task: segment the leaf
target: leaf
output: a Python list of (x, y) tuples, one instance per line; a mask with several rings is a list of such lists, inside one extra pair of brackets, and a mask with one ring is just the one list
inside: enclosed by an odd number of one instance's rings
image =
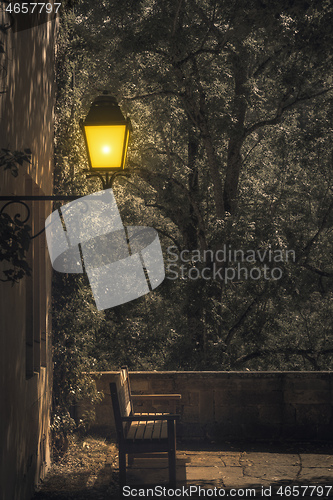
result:
[(31, 164), (31, 150), (28, 148), (24, 149), (24, 152), (16, 150), (14, 152), (2, 147), (0, 157), (0, 166), (3, 166), (5, 170), (10, 169), (14, 177), (18, 177), (18, 165), (23, 167), (24, 162)]

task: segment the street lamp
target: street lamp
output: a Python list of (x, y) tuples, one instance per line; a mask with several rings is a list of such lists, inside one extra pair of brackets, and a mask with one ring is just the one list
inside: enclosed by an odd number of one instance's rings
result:
[[(130, 177), (129, 170), (125, 168), (125, 164), (129, 138), (130, 133), (132, 129), (130, 120), (125, 118), (115, 98), (108, 95), (108, 92), (104, 92), (103, 95), (98, 96), (93, 102), (85, 120), (80, 120), (80, 125), (82, 129), (86, 145), (89, 167), (87, 177), (97, 177), (101, 180), (104, 190), (111, 188), (116, 177), (121, 176)], [(33, 201), (72, 201), (82, 197), (79, 195), (44, 195), (40, 196), (20, 195), (0, 196), (0, 201), (8, 202), (0, 209), (0, 216), (10, 204), (17, 203), (23, 205), (27, 211), (27, 216), (24, 221), (25, 222), (30, 218), (30, 207), (24, 202)], [(15, 215), (15, 221), (19, 220), (19, 215)], [(46, 229), (44, 229), (35, 235), (34, 238)]]
[[(83, 132), (87, 153), (89, 168), (87, 177), (98, 176), (102, 182), (104, 189), (110, 188), (117, 174), (129, 177), (129, 170), (125, 168), (126, 157), (130, 133), (132, 129), (130, 119), (125, 118), (115, 98), (109, 95), (106, 91), (103, 95), (97, 97), (92, 104), (87, 116), (84, 121), (80, 119), (80, 125)], [(75, 195), (65, 196), (59, 195), (51, 196), (24, 196), (0, 196), (0, 201), (35, 200), (73, 200), (79, 197)]]
[(125, 119), (115, 98), (105, 94), (97, 97), (92, 104), (87, 116), (85, 120), (80, 122), (86, 145), (89, 167), (88, 177), (97, 176), (102, 180), (104, 189), (111, 187), (114, 179), (118, 175), (123, 175), (128, 176), (128, 172), (125, 168), (125, 164), (129, 137), (131, 130), (131, 124), (129, 118)]

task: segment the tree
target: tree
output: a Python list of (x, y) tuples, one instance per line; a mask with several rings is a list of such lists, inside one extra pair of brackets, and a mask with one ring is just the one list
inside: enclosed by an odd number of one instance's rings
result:
[[(94, 80), (113, 91), (135, 125), (129, 159), (136, 185), (119, 185), (115, 188), (124, 221), (130, 224), (148, 224), (159, 230), (166, 256), (168, 246), (175, 245), (178, 250), (213, 251), (213, 257), (207, 262), (190, 261), (187, 267), (201, 272), (204, 267), (214, 268), (216, 251), (223, 249), (256, 249), (262, 252), (295, 250), (295, 261), (281, 262), (282, 279), (245, 279), (245, 271), (239, 279), (192, 280), (188, 279), (167, 280), (147, 300), (150, 315), (142, 314), (142, 300), (105, 313), (107, 329), (112, 339), (109, 343), (102, 327), (100, 335), (121, 361), (122, 351), (136, 354), (137, 366), (148, 361), (142, 349), (156, 338), (164, 349), (155, 366), (189, 369), (230, 369), (247, 367), (257, 369), (310, 369), (329, 368), (332, 283), (332, 266), (329, 256), (329, 241), (332, 216), (331, 130), (332, 86), (330, 75), (332, 64), (330, 24), (332, 20), (332, 7), (324, 2), (319, 6), (300, 1), (227, 1), (183, 0), (158, 4), (148, 1), (111, 1), (96, 5), (91, 2), (78, 2), (69, 20), (71, 33), (66, 42), (67, 64), (75, 65), (75, 87), (70, 66), (64, 78), (67, 97), (76, 109), (70, 117), (61, 109), (62, 122), (60, 132), (67, 142), (69, 135), (65, 122), (77, 125), (76, 116), (85, 113), (90, 99), (98, 90), (95, 85), (88, 93), (87, 88)], [(154, 317), (151, 334), (145, 337), (146, 316)], [(236, 268), (238, 262), (221, 262), (222, 275), (228, 267)], [(258, 266), (272, 265), (267, 256)], [(249, 274), (255, 263), (244, 262)], [(105, 367), (110, 357), (103, 356)]]

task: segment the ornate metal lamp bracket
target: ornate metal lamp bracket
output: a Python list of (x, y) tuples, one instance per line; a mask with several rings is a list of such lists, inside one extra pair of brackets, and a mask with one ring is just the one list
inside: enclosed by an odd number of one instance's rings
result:
[[(72, 201), (81, 198), (83, 195), (48, 195), (32, 196), (28, 195), (16, 196), (0, 196), (0, 201), (7, 201), (0, 209), (0, 215), (3, 214), (7, 207), (15, 203), (23, 206), (26, 211), (26, 215), (25, 218), (21, 219), (21, 214), (15, 214), (13, 219), (15, 223), (21, 225), (27, 223), (31, 214), (30, 206), (25, 202), (38, 201)], [(131, 175), (129, 169), (123, 169), (125, 170), (113, 172), (112, 174), (108, 173), (103, 174), (100, 172), (94, 172), (88, 171), (87, 177), (97, 177), (102, 181), (103, 191), (112, 187), (114, 182), (117, 177), (122, 176), (127, 178)], [(41, 231), (40, 231), (29, 238), (34, 239), (45, 231), (45, 226)]]

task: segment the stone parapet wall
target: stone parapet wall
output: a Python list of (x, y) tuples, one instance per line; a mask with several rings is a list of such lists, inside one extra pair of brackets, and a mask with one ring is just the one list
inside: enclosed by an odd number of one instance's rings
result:
[[(179, 407), (181, 421), (178, 427), (178, 436), (185, 438), (208, 438), (212, 440), (275, 440), (284, 439), (307, 440), (333, 440), (332, 387), (333, 374), (329, 372), (130, 372), (132, 394), (155, 393), (180, 393), (182, 397)], [(94, 373), (98, 390), (103, 391), (105, 396), (102, 402), (96, 406), (96, 428), (104, 428), (114, 432), (113, 416), (109, 384), (117, 376), (117, 372)], [(169, 411), (168, 407), (162, 409), (155, 400), (149, 407), (139, 407), (136, 411), (147, 411), (151, 409)], [(85, 408), (82, 404), (79, 409), (79, 416)]]

